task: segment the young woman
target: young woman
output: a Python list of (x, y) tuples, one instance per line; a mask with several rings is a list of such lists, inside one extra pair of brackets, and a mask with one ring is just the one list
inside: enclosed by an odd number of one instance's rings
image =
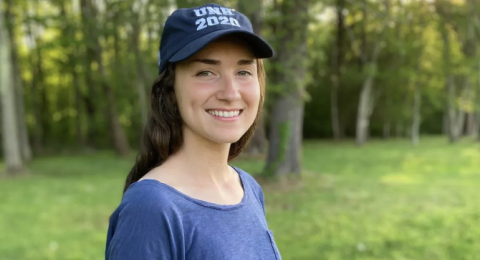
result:
[(127, 178), (122, 201), (111, 217), (106, 246), (106, 259), (111, 260), (181, 260), (277, 260), (281, 257), (266, 222), (263, 191), (257, 182), (247, 173), (238, 168), (230, 166), (228, 162), (239, 155), (253, 134), (263, 104), (265, 88), (264, 71), (262, 59), (272, 57), (273, 51), (267, 43), (254, 34), (249, 20), (243, 14), (217, 4), (211, 4), (195, 8), (176, 10), (166, 21), (160, 45), (159, 76), (152, 89), (151, 103), (151, 116), (145, 130), (142, 149), (133, 168)]

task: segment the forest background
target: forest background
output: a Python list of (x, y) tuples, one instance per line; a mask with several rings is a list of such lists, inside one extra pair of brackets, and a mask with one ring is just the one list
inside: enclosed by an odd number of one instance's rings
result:
[[(251, 19), (254, 30), (272, 44), (278, 55), (267, 62), (267, 96), (261, 122), (252, 141), (241, 157), (233, 162), (252, 173), (265, 189), (268, 219), (284, 259), (473, 259), (480, 254), (480, 210), (477, 205), (480, 198), (480, 52), (480, 2), (473, 0), (220, 0), (216, 2), (244, 12)], [(176, 7), (194, 7), (211, 1), (189, 0), (0, 0), (0, 70), (3, 173), (0, 179), (0, 259), (102, 259), (109, 216), (120, 200), (122, 185), (135, 157), (143, 127), (148, 117), (149, 92), (157, 73), (157, 53), (164, 21)]]

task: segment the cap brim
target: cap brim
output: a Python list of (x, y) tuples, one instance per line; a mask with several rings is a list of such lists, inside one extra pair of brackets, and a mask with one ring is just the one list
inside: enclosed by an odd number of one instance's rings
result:
[(254, 34), (244, 30), (238, 29), (234, 29), (230, 30), (222, 30), (214, 31), (203, 36), (189, 43), (182, 48), (169, 59), (169, 62), (178, 62), (189, 58), (205, 47), (207, 45), (213, 41), (223, 36), (233, 34), (238, 34), (242, 36), (250, 47), (254, 55), (258, 58), (269, 58), (274, 57), (275, 53), (272, 47), (260, 37)]

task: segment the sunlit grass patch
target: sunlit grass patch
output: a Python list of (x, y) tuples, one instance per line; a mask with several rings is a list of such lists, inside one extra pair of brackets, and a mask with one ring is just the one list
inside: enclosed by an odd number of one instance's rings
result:
[[(397, 259), (434, 260), (477, 260), (480, 252), (480, 144), (466, 141), (451, 146), (444, 138), (423, 138), (420, 147), (412, 147), (407, 140), (380, 141), (375, 139), (363, 147), (356, 147), (353, 142), (306, 141), (303, 150), (303, 172), (301, 180), (284, 183), (262, 183), (265, 193), (268, 222), (284, 259), (371, 260)], [(124, 180), (133, 163), (133, 159), (119, 159), (109, 152), (88, 155), (39, 158), (29, 168), (31, 175), (15, 179), (1, 179), (0, 187), (0, 260), (44, 260), (103, 259), (108, 218), (120, 201)], [(257, 159), (236, 160), (232, 163), (256, 175), (263, 169), (263, 161)]]

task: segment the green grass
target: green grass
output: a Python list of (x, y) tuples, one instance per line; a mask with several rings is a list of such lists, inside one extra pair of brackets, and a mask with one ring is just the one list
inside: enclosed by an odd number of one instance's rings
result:
[[(480, 144), (467, 140), (455, 145), (449, 145), (444, 138), (423, 138), (420, 147), (413, 147), (405, 140), (373, 141), (360, 149), (350, 142), (339, 143), (315, 141), (305, 141), (303, 152), (304, 171), (300, 182), (284, 183), (262, 183), (266, 197), (268, 222), (284, 259), (377, 260), (445, 260), (478, 260), (480, 255)], [(37, 159), (29, 168), (31, 176), (14, 179), (0, 179), (0, 260), (28, 260), (55, 259), (62, 260), (85, 259), (103, 259), (108, 218), (119, 202), (124, 179), (132, 164), (132, 160), (119, 160), (107, 152), (86, 156), (63, 156)], [(259, 172), (263, 166), (263, 161), (244, 159), (233, 163), (252, 173)]]

